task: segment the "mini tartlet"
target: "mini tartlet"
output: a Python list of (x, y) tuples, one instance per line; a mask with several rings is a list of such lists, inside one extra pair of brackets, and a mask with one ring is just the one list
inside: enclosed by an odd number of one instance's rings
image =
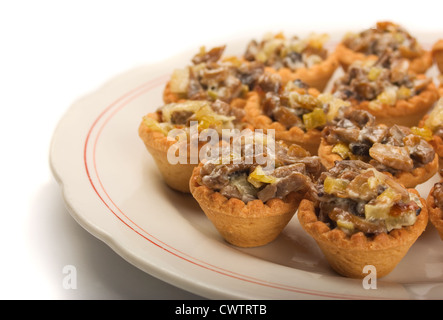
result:
[(334, 54), (330, 54), (324, 45), (329, 37), (325, 34), (312, 34), (304, 38), (300, 38), (296, 36), (288, 38), (282, 33), (272, 34), (270, 33), (265, 35), (261, 41), (251, 40), (248, 45), (243, 56), (245, 60), (264, 63), (268, 71), (277, 72), (281, 77), (284, 84), (291, 81), (299, 80), (320, 91), (323, 91), (339, 65), (338, 60)]
[(165, 103), (177, 102), (181, 100), (204, 100), (211, 101), (220, 100), (229, 103), (238, 98), (243, 99), (253, 88), (258, 78), (265, 70), (263, 63), (257, 62), (250, 62), (235, 56), (224, 57), (224, 53), (226, 46), (219, 46), (208, 50), (204, 47), (193, 57), (190, 64), (182, 68), (175, 69), (165, 87), (163, 93), (163, 99)]
[(408, 65), (405, 59), (397, 59), (388, 51), (382, 56), (376, 60), (357, 61), (350, 65), (345, 75), (338, 79), (334, 82), (333, 91), (334, 95), (342, 99), (350, 102), (354, 108), (366, 110), (375, 116), (378, 123), (383, 123), (387, 125), (392, 125), (396, 124), (410, 127), (416, 126), (421, 119), (425, 115), (438, 99), (438, 92), (432, 79), (422, 74), (412, 74), (408, 72), (407, 67)]
[(391, 175), (396, 181), (408, 188), (412, 188), (430, 179), (438, 170), (438, 157), (434, 149), (416, 129), (395, 125), (389, 127), (383, 124), (376, 124), (374, 116), (363, 110), (349, 110), (342, 118), (334, 124), (329, 125), (322, 131), (322, 138), (318, 152), (319, 157), (326, 168), (334, 167), (336, 161), (347, 160), (361, 160), (374, 166), (378, 170)]
[(391, 22), (384, 21), (376, 23), (375, 27), (364, 30), (358, 33), (348, 32), (337, 46), (335, 52), (342, 67), (347, 70), (350, 65), (356, 61), (377, 58), (381, 56), (388, 50), (393, 51), (397, 57), (407, 59), (408, 65), (408, 70), (414, 73), (421, 74), (425, 73), (432, 65), (433, 61), (431, 52), (424, 50), (415, 37), (411, 36), (409, 32), (399, 25)]
[(284, 229), (295, 213), (302, 198), (311, 190), (313, 182), (323, 169), (318, 157), (310, 157), (308, 153), (300, 147), (292, 146), (288, 147), (280, 142), (275, 142), (275, 153), (268, 149), (270, 139), (264, 135), (264, 156), (274, 160), (265, 165), (257, 161), (259, 154), (248, 157), (246, 149), (257, 142), (258, 133), (253, 133), (253, 142), (249, 141), (242, 145), (242, 151), (237, 154), (232, 153), (211, 161), (202, 162), (199, 166), (194, 169), (190, 182), (191, 193), (202, 209), (224, 240), (235, 246), (242, 247), (254, 247), (266, 245), (275, 239)]
[[(292, 81), (283, 86), (283, 83), (279, 84), (279, 76), (270, 74), (265, 74), (261, 78), (257, 85), (256, 93), (253, 98), (249, 99), (244, 108), (246, 121), (251, 124), (254, 128), (262, 129), (266, 132), (273, 130), (276, 140), (281, 140), (288, 144), (297, 144), (307, 150), (313, 155), (317, 155), (317, 151), (320, 143), (321, 135), (321, 130), (329, 123), (339, 116), (343, 109), (349, 108), (351, 104), (326, 93), (321, 93), (314, 88), (310, 88), (305, 84), (299, 81)], [(273, 88), (273, 90), (266, 90), (266, 88)]]
[[(139, 136), (154, 160), (166, 184), (178, 191), (189, 193), (189, 181), (193, 169), (200, 161), (200, 150), (207, 143), (197, 135), (205, 129), (213, 129), (219, 132), (223, 129), (245, 128), (242, 122), (243, 113), (242, 109), (228, 104), (219, 100), (213, 102), (188, 100), (180, 102), (167, 104), (161, 107), (157, 111), (144, 116), (138, 128)], [(191, 143), (195, 149), (191, 150)], [(192, 141), (190, 135), (194, 135)]]
[(424, 116), (422, 120), (419, 124), (418, 128), (415, 128), (416, 132), (421, 135), (432, 145), (435, 151), (439, 158), (439, 173), (443, 178), (443, 98), (440, 98), (435, 106), (431, 111), (431, 112)]
[(336, 166), (323, 173), (317, 182), (317, 196), (311, 199), (302, 199), (298, 211), (298, 218), (303, 229), (314, 238), (332, 268), (341, 275), (352, 278), (362, 278), (368, 274), (363, 272), (366, 265), (375, 267), (377, 278), (385, 276), (395, 268), (425, 229), (428, 222), (428, 213), (425, 200), (419, 197), (418, 192), (414, 189), (406, 189), (388, 176), (379, 172), (371, 166), (358, 160), (336, 162)]
[(427, 198), (427, 205), (429, 213), (429, 219), (434, 226), (437, 230), (442, 241), (443, 239), (443, 183), (438, 181), (431, 189)]

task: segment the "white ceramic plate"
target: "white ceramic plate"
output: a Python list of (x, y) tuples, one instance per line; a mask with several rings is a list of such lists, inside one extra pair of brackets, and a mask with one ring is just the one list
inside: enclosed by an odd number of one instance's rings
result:
[[(242, 249), (227, 245), (190, 195), (179, 194), (165, 186), (150, 156), (138, 136), (137, 129), (143, 115), (154, 110), (162, 104), (162, 90), (173, 69), (188, 64), (194, 52), (187, 52), (156, 65), (137, 68), (117, 77), (93, 93), (74, 103), (60, 122), (53, 137), (50, 155), (51, 168), (62, 188), (65, 201), (72, 216), (87, 230), (106, 243), (126, 260), (146, 272), (178, 287), (211, 299), (420, 299), (443, 298), (443, 244), (431, 224), (392, 273), (377, 282), (377, 289), (365, 289), (361, 280), (349, 279), (338, 275), (331, 270), (316, 244), (300, 227), (296, 216), (275, 241), (263, 247)], [(228, 50), (240, 53), (248, 39), (228, 43)], [(425, 198), (438, 177), (417, 188)]]

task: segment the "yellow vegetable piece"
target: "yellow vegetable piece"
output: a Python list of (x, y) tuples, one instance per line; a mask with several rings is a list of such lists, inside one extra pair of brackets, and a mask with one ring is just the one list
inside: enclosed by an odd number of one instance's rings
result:
[(208, 90), (207, 93), (210, 99), (212, 100), (216, 100), (218, 97), (218, 93), (216, 91), (212, 90)]
[(152, 130), (160, 132), (164, 134), (165, 135), (167, 135), (169, 130), (166, 128), (162, 127), (162, 126), (160, 123), (153, 119), (149, 117), (145, 116), (143, 119), (144, 124)]
[(319, 95), (318, 95), (317, 99), (321, 101), (321, 102), (325, 104), (328, 103), (329, 103), (335, 99), (333, 95), (329, 93), (323, 93)]
[(327, 114), (326, 117), (329, 122), (335, 119), (340, 109), (343, 108), (349, 107), (351, 105), (350, 102), (345, 101), (337, 98), (334, 98), (329, 104), (329, 109)]
[(308, 43), (310, 47), (317, 49), (322, 49), (324, 45), (325, 42), (329, 39), (329, 35), (327, 34), (320, 34), (312, 33), (308, 38)]
[(279, 54), (280, 57), (283, 58), (287, 56), (289, 52), (288, 48), (285, 46), (281, 48)]
[(348, 107), (351, 105), (350, 102), (334, 97), (332, 94), (328, 93), (323, 93), (319, 95), (318, 95), (317, 99), (323, 104), (327, 104), (329, 105), (327, 115), (326, 113), (326, 118), (328, 122), (332, 121), (337, 115), (341, 107)]
[(349, 183), (349, 181), (347, 180), (334, 178), (329, 176), (324, 180), (324, 191), (329, 194), (339, 195), (341, 193), (345, 192), (346, 189)]
[(387, 88), (387, 89), (377, 96), (377, 99), (380, 103), (390, 105), (396, 104), (395, 103), (397, 99), (397, 95), (396, 90), (391, 88)]
[(240, 97), (245, 97), (249, 92), (250, 91), (248, 85), (242, 85)]
[(411, 97), (412, 93), (411, 89), (404, 86), (402, 86), (398, 89), (397, 94), (397, 98), (401, 100), (402, 99), (406, 99), (410, 97)]
[(386, 219), (388, 216), (391, 209), (391, 206), (390, 206), (386, 204), (378, 204), (374, 205), (370, 204), (366, 204), (365, 207), (365, 217), (367, 220), (371, 220)]
[(369, 72), (368, 74), (368, 78), (370, 81), (374, 81), (378, 78), (381, 73), (382, 69), (381, 69), (377, 67), (372, 67)]
[(332, 148), (332, 152), (337, 154), (343, 159), (347, 159), (349, 158), (351, 153), (349, 148), (345, 143), (341, 142), (339, 142)]
[(351, 222), (344, 220), (340, 220), (340, 219), (336, 221), (338, 227), (342, 229), (346, 229), (344, 230), (348, 231), (352, 232), (354, 229), (354, 224)]
[(393, 188), (389, 187), (387, 189), (376, 198), (376, 202), (379, 203), (386, 203), (393, 204), (398, 201), (402, 200), (402, 195), (394, 190)]
[(217, 129), (222, 129), (224, 128), (229, 129), (229, 125), (236, 117), (231, 117), (220, 115), (213, 111), (209, 105), (204, 105), (198, 109), (195, 113), (195, 117), (198, 122), (199, 126), (199, 130), (202, 130), (210, 128)]
[(285, 43), (284, 39), (275, 38), (267, 41), (266, 41), (261, 52), (260, 53), (264, 55), (265, 59), (263, 62), (265, 61), (275, 53), (278, 48), (284, 47)]
[(303, 115), (303, 122), (305, 126), (306, 130), (309, 130), (323, 126), (326, 124), (326, 116), (324, 112), (321, 108), (316, 108), (312, 111), (314, 112), (308, 113)]
[(397, 32), (395, 33), (394, 34), (394, 39), (399, 43), (403, 43), (405, 40), (405, 38), (403, 34)]
[(417, 127), (412, 127), (411, 129), (412, 133), (416, 135), (421, 137), (427, 141), (428, 141), (432, 140), (433, 134), (431, 130), (429, 128), (425, 127), (421, 128)]
[(373, 204), (365, 204), (365, 217), (370, 220), (377, 219), (388, 219), (389, 215), (391, 209), (394, 204), (402, 199), (402, 195), (394, 191), (392, 188), (388, 187), (385, 191), (378, 196)]
[(248, 182), (251, 183), (254, 187), (258, 188), (262, 186), (264, 184), (270, 184), (274, 183), (278, 181), (278, 178), (272, 176), (267, 174), (263, 169), (261, 166), (257, 166), (254, 170), (248, 177)]
[(266, 62), (267, 58), (267, 56), (264, 51), (261, 51), (257, 53), (256, 57), (255, 57), (257, 61), (264, 62), (262, 63)]
[(439, 127), (443, 125), (443, 98), (440, 98), (440, 99), (437, 104), (434, 108), (430, 113), (428, 119), (425, 120), (425, 126), (431, 130), (432, 131), (434, 131)]

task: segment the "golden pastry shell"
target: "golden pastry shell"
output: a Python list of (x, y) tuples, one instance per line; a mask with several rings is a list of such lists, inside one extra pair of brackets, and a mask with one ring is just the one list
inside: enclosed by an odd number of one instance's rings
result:
[(293, 192), (283, 199), (273, 198), (264, 203), (260, 200), (253, 200), (246, 203), (239, 199), (233, 198), (228, 199), (220, 193), (211, 189), (206, 186), (199, 183), (200, 175), (200, 170), (203, 164), (202, 163), (194, 169), (190, 182), (190, 189), (193, 196), (209, 219), (224, 239), (229, 243), (235, 246), (242, 247), (255, 247), (265, 245), (276, 239), (292, 218), (296, 211), (303, 195), (302, 194)]
[[(422, 203), (423, 207), (414, 225), (393, 230), (388, 233), (382, 233), (372, 237), (368, 237), (361, 232), (356, 233), (350, 236), (346, 235), (342, 230), (335, 228), (331, 230), (329, 226), (323, 222), (319, 221), (315, 213), (316, 208), (314, 202), (304, 198), (301, 202), (298, 211), (298, 219), (302, 227), (309, 235), (313, 237), (324, 254), (331, 267), (338, 273), (344, 276), (352, 278), (362, 278), (367, 275), (363, 271), (365, 266), (370, 265), (376, 268), (377, 277), (380, 278), (390, 273), (404, 257), (410, 248), (425, 229), (428, 222), (428, 213), (424, 199), (420, 199)], [(414, 190), (409, 191), (418, 195), (418, 192)]]

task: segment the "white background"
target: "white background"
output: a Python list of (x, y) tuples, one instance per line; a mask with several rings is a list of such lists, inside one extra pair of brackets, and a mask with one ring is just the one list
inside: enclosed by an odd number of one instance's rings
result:
[[(167, 1), (103, 0), (49, 1), (0, 0), (0, 99), (1, 107), (0, 130), (1, 143), (0, 174), (1, 192), (0, 253), (0, 299), (194, 299), (199, 297), (156, 279), (129, 264), (75, 222), (65, 208), (59, 188), (51, 174), (48, 162), (51, 136), (59, 120), (74, 101), (97, 88), (111, 78), (129, 69), (161, 61), (167, 57), (189, 49), (196, 50), (202, 45), (219, 44), (218, 39), (228, 39), (245, 33), (257, 39), (266, 31), (283, 31), (287, 34), (312, 31), (324, 32), (358, 30), (371, 26), (378, 20), (390, 20), (402, 24), (411, 32), (430, 32), (437, 39), (443, 36), (442, 1), (436, 1), (260, 1), (227, 0), (221, 1)], [(68, 264), (77, 268), (77, 290), (63, 289), (63, 268)]]

